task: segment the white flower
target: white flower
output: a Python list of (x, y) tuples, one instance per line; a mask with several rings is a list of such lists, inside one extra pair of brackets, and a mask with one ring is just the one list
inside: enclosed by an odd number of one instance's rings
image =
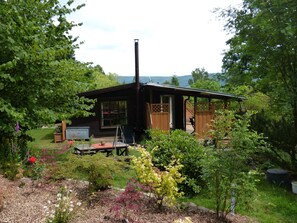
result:
[(57, 204), (54, 206), (57, 208), (60, 206)]
[(81, 202), (77, 202), (77, 206), (81, 206), (82, 203)]
[(63, 197), (64, 202), (67, 198), (68, 197)]
[(73, 208), (70, 208), (69, 211), (72, 212), (73, 210)]
[(51, 204), (51, 201), (49, 200), (46, 202), (49, 204)]

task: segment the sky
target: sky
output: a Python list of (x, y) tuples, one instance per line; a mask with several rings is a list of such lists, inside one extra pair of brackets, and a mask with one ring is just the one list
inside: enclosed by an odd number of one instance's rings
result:
[(79, 41), (85, 41), (75, 53), (77, 60), (84, 62), (93, 62), (94, 65), (100, 65), (106, 73), (115, 73), (120, 76), (133, 76), (135, 72), (134, 39), (139, 39), (139, 71), (141, 76), (173, 76), (190, 75), (192, 71), (198, 68), (203, 68), (210, 73), (216, 73), (221, 71), (223, 52), (227, 49), (226, 42), (230, 37), (224, 29), (224, 22), (218, 18), (218, 15), (213, 12), (215, 8), (219, 8), (238, 7), (242, 0), (129, 0), (77, 0), (74, 4), (85, 3), (86, 6), (71, 14), (68, 20), (83, 23), (81, 27), (76, 28), (71, 32), (75, 36), (79, 36)]

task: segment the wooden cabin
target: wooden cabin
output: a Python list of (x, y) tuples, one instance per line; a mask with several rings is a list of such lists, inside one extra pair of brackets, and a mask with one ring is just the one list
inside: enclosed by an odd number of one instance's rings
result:
[[(232, 95), (198, 89), (177, 87), (174, 86), (151, 83), (142, 84), (132, 83), (81, 93), (80, 96), (95, 99), (97, 101), (93, 110), (94, 116), (83, 118), (76, 118), (72, 120), (72, 126), (89, 126), (91, 135), (98, 137), (113, 134), (117, 125), (127, 125), (131, 126), (138, 132), (151, 128), (156, 128), (164, 130), (177, 129), (181, 129), (186, 130), (186, 124), (189, 114), (189, 110), (195, 121), (195, 131), (199, 137), (203, 137), (203, 135), (208, 129), (208, 125), (213, 118), (215, 109), (227, 107), (230, 101), (236, 101), (241, 102), (244, 98)], [(193, 106), (189, 101), (190, 97), (195, 102)], [(199, 102), (199, 98), (205, 98), (204, 102)]]
[[(157, 128), (162, 130), (179, 129), (186, 130), (186, 124), (189, 113), (195, 121), (194, 130), (199, 138), (204, 138), (203, 134), (208, 131), (209, 127), (210, 121), (214, 116), (214, 112), (218, 107), (222, 107), (226, 108), (230, 101), (242, 101), (243, 97), (200, 89), (187, 88), (151, 83), (139, 83), (138, 52), (138, 40), (135, 40), (135, 83), (127, 84), (80, 93), (79, 96), (98, 100), (95, 105), (92, 112), (96, 115), (85, 118), (76, 118), (72, 120), (72, 126), (87, 126), (90, 130), (90, 135), (97, 137), (115, 134), (116, 125), (128, 125), (134, 128), (137, 133), (141, 134), (144, 130), (152, 128), (153, 129)], [(203, 98), (204, 102), (200, 102), (199, 98)], [(190, 98), (193, 103), (189, 104)]]

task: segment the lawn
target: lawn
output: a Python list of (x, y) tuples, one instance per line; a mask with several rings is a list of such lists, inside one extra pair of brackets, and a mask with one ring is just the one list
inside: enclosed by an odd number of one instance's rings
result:
[[(296, 222), (297, 216), (297, 195), (291, 192), (279, 187), (269, 184), (264, 177), (257, 183), (257, 193), (253, 202), (249, 204), (249, 208), (239, 206), (234, 212), (247, 216), (251, 217), (262, 223), (281, 222), (291, 223)], [(203, 191), (198, 195), (194, 197), (190, 198), (183, 198), (182, 201), (192, 202), (200, 206), (203, 206), (210, 209), (215, 209), (215, 204), (213, 200), (211, 200), (209, 194), (207, 194), (207, 191)]]
[[(257, 185), (257, 194), (255, 199), (248, 209), (239, 206), (235, 211), (240, 214), (248, 216), (260, 222), (266, 223), (271, 222), (296, 222), (297, 216), (297, 195), (291, 192), (267, 183), (263, 175)], [(101, 163), (108, 163), (105, 165), (118, 165), (120, 162), (120, 167), (113, 172), (113, 185), (117, 187), (124, 188), (129, 179), (136, 174), (129, 168), (129, 164), (124, 161), (124, 157), (120, 157), (114, 156), (107, 158), (102, 155), (98, 155), (98, 159), (101, 159)], [(61, 143), (53, 143), (53, 135), (54, 129), (38, 129), (30, 131), (31, 136), (35, 138), (34, 142), (29, 143), (29, 149), (35, 152), (39, 151), (45, 148), (55, 151), (64, 146), (67, 146), (67, 142)], [(57, 157), (58, 162), (64, 167), (62, 172), (56, 172), (55, 178), (69, 178), (86, 180), (88, 176), (76, 171), (75, 162), (80, 159), (77, 155), (68, 153), (66, 154), (60, 154), (60, 157)], [(206, 191), (202, 191), (200, 194), (194, 197), (181, 199), (181, 201), (189, 201), (201, 206), (211, 209), (214, 209), (215, 205)], [(89, 159), (93, 156), (85, 156), (84, 159)], [(132, 151), (132, 155), (138, 152)]]
[[(60, 143), (54, 143), (53, 137), (54, 129), (50, 128), (40, 129), (31, 130), (29, 133), (35, 140), (29, 143), (28, 146), (29, 150), (40, 158), (45, 159), (50, 165), (47, 167), (50, 172), (51, 176), (56, 180), (65, 178), (69, 178), (81, 180), (87, 180), (88, 176), (86, 172), (79, 170), (78, 166), (81, 166), (83, 162), (88, 163), (92, 162), (94, 160), (93, 156), (83, 156), (83, 157), (73, 154), (73, 149), (67, 150), (67, 141)], [(113, 186), (123, 188), (125, 187), (129, 179), (135, 176), (134, 171), (130, 169), (128, 164), (125, 161), (126, 157), (110, 156), (112, 157), (105, 157), (105, 154), (99, 154), (94, 155), (102, 167), (103, 163), (108, 169), (115, 166), (117, 171), (113, 171)], [(90, 143), (87, 141), (81, 141), (77, 142), (74, 142), (74, 146), (77, 143)], [(131, 149), (130, 154), (132, 155), (138, 153)]]

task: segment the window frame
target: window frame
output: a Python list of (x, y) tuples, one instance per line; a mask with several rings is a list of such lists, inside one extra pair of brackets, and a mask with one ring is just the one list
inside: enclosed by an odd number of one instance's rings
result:
[(102, 101), (100, 104), (101, 111), (100, 116), (100, 125), (102, 129), (105, 129), (114, 128), (118, 125), (126, 125), (128, 122), (127, 107), (128, 103), (127, 100), (113, 100), (111, 101)]

